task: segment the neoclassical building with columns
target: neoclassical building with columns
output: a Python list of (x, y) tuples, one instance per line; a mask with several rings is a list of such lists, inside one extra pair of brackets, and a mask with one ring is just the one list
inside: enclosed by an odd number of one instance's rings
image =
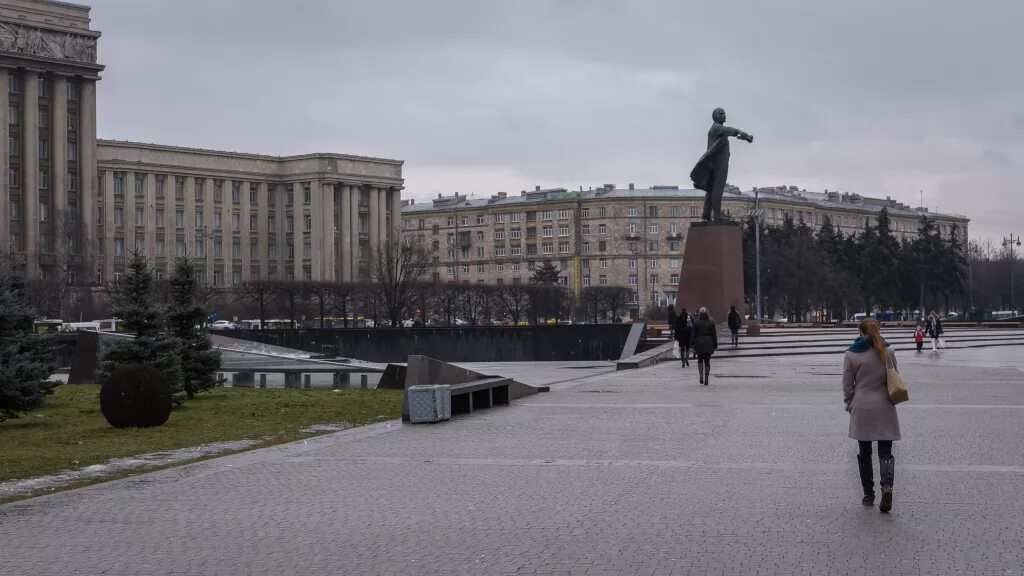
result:
[(90, 7), (48, 0), (0, 0), (0, 87), (0, 129), (7, 132), (0, 140), (0, 162), (8, 180), (0, 189), (0, 250), (14, 255), (29, 277), (59, 277), (69, 282), (104, 283), (119, 279), (133, 250), (142, 251), (152, 262), (158, 275), (164, 275), (175, 256), (191, 256), (199, 262), (202, 282), (225, 287), (256, 279), (357, 281), (369, 278), (372, 254), (391, 237), (399, 238), (402, 178), (402, 161), (329, 153), (281, 157), (96, 139), (96, 83), (105, 67), (97, 62), (98, 31), (90, 29)]
[(101, 280), (118, 279), (132, 250), (139, 250), (151, 257), (160, 275), (176, 256), (191, 256), (200, 263), (200, 280), (218, 286), (230, 286), (256, 279), (348, 281), (368, 280), (372, 256), (400, 227), (401, 161), (335, 154), (314, 154), (280, 157), (102, 140), (97, 143), (99, 182), (96, 263)]

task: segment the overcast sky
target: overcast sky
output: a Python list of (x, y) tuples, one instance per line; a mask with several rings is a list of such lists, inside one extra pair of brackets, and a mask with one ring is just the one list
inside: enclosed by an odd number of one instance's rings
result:
[(624, 1), (602, 0), (344, 0), (92, 0), (93, 27), (103, 32), (98, 55), (107, 68), (99, 88), (99, 137), (282, 155), (321, 151), (404, 159), (407, 196), (424, 199), (457, 191), (482, 195), (535, 187), (674, 184), (689, 188), (688, 172), (705, 147), (711, 109), (723, 105), (732, 125), (755, 134), (755, 144), (733, 143), (731, 182), (743, 188), (783, 184), (892, 197), (917, 206), (921, 189), (928, 207), (971, 217), (972, 236), (994, 238), (1024, 231), (1024, 76), (1022, 72), (1024, 4), (1021, 0), (868, 0)]

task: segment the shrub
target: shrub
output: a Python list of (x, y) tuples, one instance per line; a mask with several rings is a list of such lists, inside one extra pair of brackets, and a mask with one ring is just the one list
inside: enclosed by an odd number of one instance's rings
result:
[(127, 364), (116, 369), (102, 385), (100, 396), (102, 413), (111, 425), (118, 428), (131, 427), (149, 427), (163, 425), (168, 419), (172, 406), (171, 389), (167, 379), (156, 367), (140, 364)]

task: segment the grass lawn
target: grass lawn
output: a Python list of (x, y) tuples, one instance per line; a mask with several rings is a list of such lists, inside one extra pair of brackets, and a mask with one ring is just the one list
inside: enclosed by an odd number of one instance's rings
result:
[(0, 481), (40, 476), (105, 462), (112, 458), (187, 447), (211, 442), (247, 439), (265, 439), (256, 446), (265, 446), (323, 433), (304, 433), (299, 430), (313, 424), (344, 423), (363, 425), (400, 416), (402, 392), (395, 390), (350, 389), (341, 391), (292, 389), (222, 388), (203, 394), (173, 410), (165, 426), (139, 429), (115, 429), (107, 423), (99, 408), (99, 385), (62, 385), (47, 399), (43, 408), (0, 423)]

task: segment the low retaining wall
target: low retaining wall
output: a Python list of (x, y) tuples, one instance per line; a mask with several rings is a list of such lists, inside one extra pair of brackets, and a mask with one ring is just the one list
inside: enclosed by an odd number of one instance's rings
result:
[(408, 355), (423, 355), (450, 362), (541, 361), (590, 361), (619, 359), (631, 328), (632, 324), (599, 324), (593, 325), (505, 327), (342, 329), (276, 330), (226, 330), (216, 332), (225, 336), (317, 353), (334, 353), (340, 356), (373, 362), (405, 362)]

